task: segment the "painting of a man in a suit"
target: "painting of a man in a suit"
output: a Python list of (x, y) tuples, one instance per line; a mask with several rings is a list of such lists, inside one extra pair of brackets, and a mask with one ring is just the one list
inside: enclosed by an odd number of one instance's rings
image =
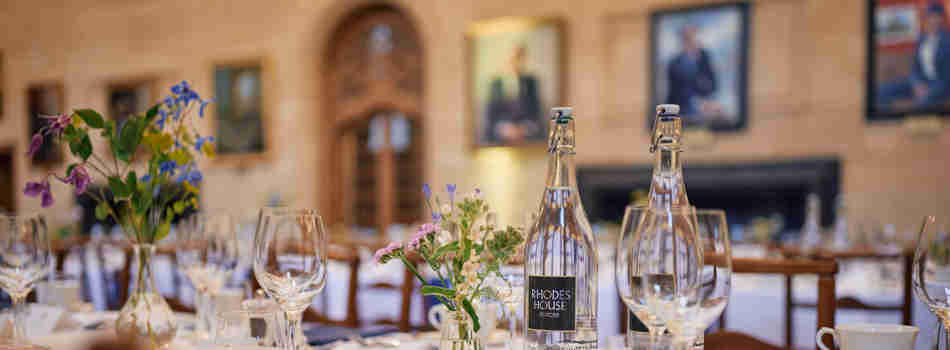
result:
[(483, 140), (490, 143), (516, 143), (529, 139), (535, 139), (540, 137), (543, 129), (541, 123), (542, 117), (538, 78), (524, 69), (524, 63), (527, 52), (525, 46), (519, 45), (514, 50), (509, 59), (508, 71), (500, 74), (491, 80), (485, 118), (487, 124), (484, 130)]
[(686, 25), (680, 30), (681, 52), (671, 60), (667, 67), (667, 75), (669, 86), (669, 92), (665, 103), (677, 104), (681, 106), (681, 115), (689, 120), (701, 122), (704, 115), (714, 112), (721, 111), (721, 107), (710, 101), (710, 97), (717, 92), (717, 76), (712, 66), (709, 51), (702, 47), (698, 37), (698, 28), (694, 25)]
[(651, 15), (652, 73), (653, 104), (678, 104), (685, 127), (715, 131), (733, 131), (743, 129), (745, 122), (747, 35), (747, 5), (743, 3), (703, 5), (697, 7), (656, 11)]
[(922, 111), (936, 111), (948, 109), (950, 105), (950, 32), (948, 32), (946, 10), (943, 4), (935, 2), (924, 6), (920, 20), (920, 26), (921, 30), (913, 49), (909, 75), (891, 80), (881, 85), (877, 92), (876, 100), (877, 108), (883, 111), (896, 112), (913, 110)]

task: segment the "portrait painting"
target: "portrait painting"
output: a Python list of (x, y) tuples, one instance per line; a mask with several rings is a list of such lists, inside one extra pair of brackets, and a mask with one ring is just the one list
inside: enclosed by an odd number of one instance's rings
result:
[(138, 113), (144, 113), (153, 104), (157, 102), (156, 92), (154, 88), (154, 82), (149, 80), (144, 80), (110, 84), (107, 91), (108, 105), (108, 118), (117, 121), (117, 125), (121, 126), (131, 116)]
[[(59, 115), (64, 112), (64, 98), (62, 86), (58, 83), (31, 84), (27, 89), (27, 110), (29, 121), (29, 135), (31, 136), (35, 134), (44, 126), (49, 122), (47, 117)], [(44, 142), (39, 149), (31, 159), (31, 163), (40, 165), (44, 164), (49, 165), (57, 163), (62, 157), (61, 150), (57, 144), (53, 142)]]
[(545, 141), (549, 109), (562, 103), (563, 46), (562, 29), (559, 21), (552, 19), (518, 17), (482, 21), (472, 24), (468, 32), (468, 37), (471, 53), (470, 101), (475, 133), (474, 137), (476, 146), (511, 146), (538, 143)]
[(242, 155), (262, 153), (266, 150), (262, 102), (262, 81), (260, 64), (253, 63), (237, 65), (217, 65), (214, 72), (216, 116), (215, 123), (217, 153), (223, 156), (232, 155)]
[(734, 131), (744, 129), (746, 122), (748, 31), (748, 5), (743, 2), (657, 11), (651, 14), (651, 85), (653, 103), (649, 106), (648, 119), (649, 127), (652, 128), (654, 106), (658, 104), (678, 104), (684, 127), (717, 131)]
[(950, 1), (940, 0), (880, 0), (869, 2), (868, 76), (867, 81), (867, 119), (871, 121), (900, 119), (911, 115), (950, 115), (950, 28), (948, 24), (949, 17), (947, 11)]

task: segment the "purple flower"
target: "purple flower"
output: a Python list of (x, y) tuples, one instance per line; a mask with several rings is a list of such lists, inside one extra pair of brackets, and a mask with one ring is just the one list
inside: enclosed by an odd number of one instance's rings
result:
[(175, 161), (169, 161), (164, 161), (159, 164), (159, 170), (160, 174), (166, 174), (166, 173), (172, 176), (175, 174), (175, 170), (177, 169), (177, 165)]
[(427, 200), (428, 199), (431, 197), (431, 189), (429, 184), (424, 184), (423, 187), (423, 192)]
[(432, 220), (435, 222), (440, 222), (441, 220), (441, 215), (437, 212), (433, 213), (432, 214)]
[(449, 195), (449, 200), (452, 202), (454, 202), (455, 195), (456, 193), (456, 185), (454, 184), (447, 184), (446, 187), (446, 189)]
[(172, 108), (174, 105), (174, 100), (170, 97), (165, 97), (164, 101), (163, 101), (167, 108)]
[(435, 234), (438, 230), (438, 226), (432, 223), (426, 223), (421, 225), (417, 231), (413, 235), (410, 241), (406, 245), (407, 249), (412, 250), (416, 250), (420, 248), (425, 239), (429, 234)]
[(170, 91), (174, 94), (176, 95), (180, 95), (190, 90), (190, 87), (187, 81), (182, 80), (179, 84), (172, 86)]
[(67, 178), (60, 180), (65, 183), (73, 185), (76, 189), (76, 193), (77, 195), (81, 194), (85, 192), (89, 184), (91, 184), (92, 180), (87, 171), (82, 165), (78, 165), (73, 168)]
[(152, 174), (146, 174), (140, 178), (139, 181), (140, 182), (146, 183), (150, 182), (152, 178), (151, 175)]
[(72, 121), (71, 115), (66, 114), (60, 114), (62, 115), (42, 116), (41, 117), (49, 120), (49, 124), (46, 127), (46, 134), (50, 134), (59, 135)]
[(38, 182), (28, 182), (24, 190), (24, 195), (31, 197), (35, 197), (39, 196), (43, 199), (41, 204), (43, 208), (47, 208), (53, 205), (54, 201), (51, 193), (49, 181), (45, 180), (42, 183)]
[(159, 130), (162, 130), (167, 119), (168, 115), (167, 111), (163, 110), (159, 110), (160, 116), (155, 122), (155, 123)]
[(201, 152), (202, 150), (203, 145), (207, 142), (214, 142), (215, 139), (214, 136), (209, 136), (203, 137), (199, 136), (197, 141), (194, 146), (196, 151)]
[(27, 155), (29, 157), (33, 157), (40, 149), (43, 143), (44, 139), (43, 134), (38, 133), (33, 135)]
[(199, 117), (203, 118), (205, 109), (209, 104), (215, 101), (215, 100), (216, 99), (212, 98), (204, 101), (200, 101), (199, 113)]
[(402, 245), (397, 242), (391, 242), (386, 247), (379, 250), (375, 253), (375, 260), (377, 264), (385, 263), (385, 261), (388, 261), (389, 255), (400, 249), (402, 249)]
[(481, 199), (482, 197), (482, 193), (480, 189), (476, 187), (474, 191), (474, 195), (476, 199)]

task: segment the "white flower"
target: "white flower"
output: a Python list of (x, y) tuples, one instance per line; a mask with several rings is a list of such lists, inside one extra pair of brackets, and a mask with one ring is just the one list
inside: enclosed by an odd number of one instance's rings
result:
[(442, 215), (445, 216), (450, 215), (452, 212), (451, 206), (449, 204), (445, 203), (441, 206), (440, 210)]

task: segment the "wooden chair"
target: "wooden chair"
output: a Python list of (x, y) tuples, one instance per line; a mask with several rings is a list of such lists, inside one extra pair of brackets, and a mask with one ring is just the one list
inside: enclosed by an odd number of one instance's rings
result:
[[(834, 327), (837, 300), (835, 296), (835, 278), (838, 271), (838, 265), (836, 261), (829, 259), (800, 260), (796, 259), (764, 259), (734, 258), (733, 263), (733, 273), (780, 274), (788, 276), (803, 274), (813, 274), (818, 276), (817, 330), (823, 327)], [(705, 348), (709, 350), (727, 349), (731, 350), (752, 349), (763, 349), (768, 350), (781, 348), (741, 333), (720, 330), (705, 337)], [(755, 317), (753, 314), (748, 317)]]
[[(383, 325), (391, 325), (395, 326), (402, 332), (408, 332), (415, 329), (422, 329), (425, 327), (414, 327), (411, 323), (411, 308), (413, 296), (418, 282), (414, 274), (407, 268), (403, 268), (403, 274), (402, 283), (398, 285), (386, 282), (376, 282), (364, 287), (367, 290), (388, 290), (397, 291), (400, 296), (400, 307), (397, 318), (386, 318), (366, 321), (370, 324)], [(422, 261), (418, 256), (410, 255), (409, 258), (410, 262), (416, 265), (418, 270), (422, 265)], [(424, 307), (420, 295), (420, 306)]]
[[(348, 267), (349, 273), (348, 279), (346, 317), (342, 320), (336, 320), (332, 319), (325, 314), (317, 311), (311, 307), (306, 310), (303, 317), (303, 321), (317, 323), (324, 325), (336, 326), (350, 328), (356, 328), (360, 327), (360, 321), (358, 310), (359, 270), (361, 264), (361, 260), (357, 249), (351, 246), (331, 244), (328, 248), (328, 261), (333, 261), (343, 263)], [(257, 283), (256, 278), (253, 283)]]
[[(913, 258), (914, 250), (907, 250), (896, 253), (880, 253), (868, 247), (841, 252), (823, 251), (817, 251), (806, 255), (798, 249), (792, 248), (778, 248), (779, 252), (787, 258), (798, 258), (803, 257), (825, 259), (830, 259), (838, 261), (856, 260), (863, 259), (881, 262), (900, 259), (903, 264), (902, 296), (898, 303), (883, 305), (871, 305), (851, 296), (842, 297), (837, 299), (837, 309), (854, 310), (861, 310), (875, 312), (900, 312), (902, 317), (902, 324), (911, 325), (913, 319), (912, 308), (913, 301), (912, 280)], [(785, 298), (786, 340), (786, 346), (790, 346), (793, 330), (792, 316), (796, 308), (816, 308), (815, 303), (795, 303), (794, 298), (793, 279), (789, 276), (785, 276), (786, 288)]]

